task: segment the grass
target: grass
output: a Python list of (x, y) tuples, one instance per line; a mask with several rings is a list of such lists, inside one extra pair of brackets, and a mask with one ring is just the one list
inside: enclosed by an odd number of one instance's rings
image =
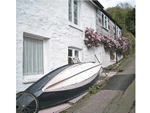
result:
[(61, 112), (59, 113), (67, 113), (67, 111), (65, 110)]
[(93, 86), (89, 88), (89, 94), (94, 94), (98, 92), (98, 91), (104, 87), (100, 86), (102, 85), (97, 84), (93, 85)]

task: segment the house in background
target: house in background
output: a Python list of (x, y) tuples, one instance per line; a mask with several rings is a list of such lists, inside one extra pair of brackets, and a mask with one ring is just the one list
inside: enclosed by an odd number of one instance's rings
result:
[[(109, 14), (105, 11), (103, 6), (96, 0), (93, 0), (93, 1), (96, 5), (97, 6), (96, 11), (96, 32), (99, 33), (100, 33), (106, 36), (114, 39), (119, 38), (123, 37), (122, 36), (121, 29), (123, 28), (116, 23), (118, 22), (115, 22)], [(116, 56), (116, 53), (108, 52), (104, 51), (103, 54), (103, 62), (104, 67), (109, 65), (113, 63), (109, 63), (114, 61), (116, 62), (118, 61), (123, 57), (119, 55)], [(112, 60), (111, 57), (113, 54), (114, 58)]]
[[(106, 67), (116, 62), (116, 59), (109, 59), (111, 54), (117, 55), (114, 53), (110, 53), (105, 51), (104, 47), (102, 46), (95, 48), (88, 49), (84, 44), (85, 32), (86, 27), (92, 28), (98, 32), (106, 35), (113, 38), (121, 36), (121, 27), (103, 10), (103, 6), (97, 1), (87, 0), (55, 0), (57, 1), (51, 0), (17, 0), (16, 3), (16, 63), (16, 88), (17, 92), (24, 90), (36, 81), (51, 71), (61, 66), (66, 64), (71, 63), (71, 57), (77, 57), (82, 62), (97, 62), (94, 53), (102, 64), (103, 62), (103, 67)], [(121, 55), (117, 60), (119, 60), (123, 57)]]

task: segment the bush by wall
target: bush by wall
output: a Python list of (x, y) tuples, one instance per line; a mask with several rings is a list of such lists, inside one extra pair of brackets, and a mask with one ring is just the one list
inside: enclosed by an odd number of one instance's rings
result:
[(120, 55), (124, 55), (128, 53), (130, 50), (130, 41), (129, 39), (125, 37), (117, 38), (116, 40), (112, 38), (108, 37), (107, 36), (102, 34), (98, 34), (98, 33), (93, 31), (95, 30), (91, 28), (86, 28), (85, 33), (85, 37), (84, 42), (88, 49), (89, 48), (90, 48), (94, 46), (96, 47), (101, 46), (102, 43), (104, 45), (104, 49), (107, 51), (116, 52), (120, 54)]

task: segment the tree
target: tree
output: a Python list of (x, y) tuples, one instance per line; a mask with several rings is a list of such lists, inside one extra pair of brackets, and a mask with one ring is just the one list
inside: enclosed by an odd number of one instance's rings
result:
[(117, 7), (119, 7), (123, 9), (128, 9), (126, 8), (132, 9), (134, 7), (132, 5), (126, 2), (122, 3), (117, 4)]
[(126, 37), (130, 40), (131, 44), (131, 49), (134, 50), (135, 48), (135, 8), (134, 8), (128, 3), (120, 3), (118, 4), (114, 7), (113, 7), (106, 9), (106, 12), (119, 24), (122, 28), (122, 36)]
[(133, 10), (128, 11), (128, 12), (125, 19), (125, 23), (127, 27), (127, 30), (133, 34), (135, 37), (135, 8), (131, 9)]

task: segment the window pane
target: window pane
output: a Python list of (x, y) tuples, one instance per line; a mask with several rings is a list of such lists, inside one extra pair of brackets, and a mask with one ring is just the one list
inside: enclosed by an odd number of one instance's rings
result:
[(113, 52), (110, 52), (110, 60), (115, 60), (115, 56)]
[(77, 11), (77, 5), (74, 5), (74, 11)]
[(23, 74), (26, 75), (30, 75), (43, 74), (43, 42), (44, 41), (30, 38), (25, 38), (24, 36), (23, 44), (24, 42), (23, 47)]
[(77, 24), (77, 20), (78, 19), (74, 18), (74, 23)]
[(72, 56), (72, 50), (69, 49), (68, 52), (68, 56)]
[(71, 58), (68, 58), (68, 64), (72, 64), (73, 62)]
[(72, 9), (71, 0), (69, 0), (69, 21), (72, 21)]
[(77, 26), (78, 22), (78, 5), (77, 0), (74, 0), (74, 16), (73, 14), (74, 20), (74, 24), (76, 24)]
[(107, 21), (105, 19), (105, 27), (107, 30)]
[(108, 22), (107, 17), (105, 15), (105, 27), (107, 30)]
[(102, 13), (102, 26), (104, 26), (104, 15)]
[(75, 50), (75, 57), (78, 57), (78, 52), (79, 51)]
[(74, 0), (74, 4), (78, 5), (77, 4), (77, 0)]
[(77, 12), (74, 12), (74, 17), (77, 18)]
[(110, 26), (108, 24), (108, 28), (110, 31)]

